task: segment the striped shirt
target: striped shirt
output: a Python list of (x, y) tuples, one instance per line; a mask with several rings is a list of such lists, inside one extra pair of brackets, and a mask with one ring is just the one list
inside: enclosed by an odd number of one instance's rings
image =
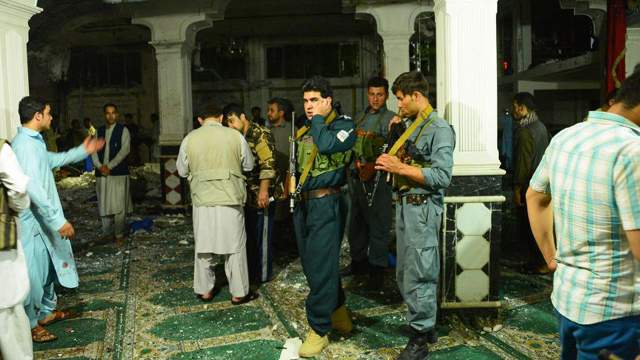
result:
[(554, 137), (529, 185), (536, 191), (550, 194), (552, 198), (557, 248), (555, 258), (558, 265), (554, 277), (554, 286), (551, 298), (554, 307), (564, 316), (574, 322), (585, 325), (640, 314), (640, 263), (632, 254), (625, 231), (640, 229), (640, 127), (620, 116), (603, 112), (590, 112), (587, 120), (562, 131)]

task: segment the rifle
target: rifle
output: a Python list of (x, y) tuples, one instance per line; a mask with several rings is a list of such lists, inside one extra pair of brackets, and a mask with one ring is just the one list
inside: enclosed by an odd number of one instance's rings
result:
[[(398, 140), (401, 136), (405, 129), (403, 123), (394, 123), (391, 127), (387, 143), (383, 145), (382, 152), (384, 154), (388, 153), (388, 152)], [(370, 208), (372, 206), (374, 197), (376, 193), (378, 187), (379, 181), (383, 171), (379, 170), (376, 173), (374, 184), (374, 187), (371, 193), (367, 192), (364, 182), (362, 182), (366, 195), (367, 199), (367, 203)], [(389, 172), (386, 179), (387, 183), (391, 184), (391, 175)]]
[[(400, 122), (401, 123), (396, 123), (392, 124), (390, 131), (388, 140), (384, 153), (388, 153), (388, 152), (398, 140), (402, 135), (405, 130), (404, 123)], [(387, 172), (387, 183), (392, 184), (392, 174)], [(400, 112), (399, 116), (401, 114), (401, 110)]]
[(296, 142), (296, 132), (294, 124), (293, 119), (295, 119), (295, 110), (292, 114), (291, 131), (290, 143), (289, 166), (289, 176), (288, 189), (290, 201), (290, 213), (294, 212), (295, 203), (296, 185), (296, 169), (297, 165)]

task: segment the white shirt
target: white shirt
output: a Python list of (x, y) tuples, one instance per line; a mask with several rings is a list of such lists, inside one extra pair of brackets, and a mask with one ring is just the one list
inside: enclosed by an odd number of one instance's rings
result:
[[(0, 251), (0, 273), (2, 277), (0, 284), (0, 309), (9, 308), (21, 304), (26, 297), (29, 291), (29, 281), (26, 262), (20, 239), (20, 227), (17, 216), (14, 218), (18, 227), (17, 231), (18, 247), (16, 250), (4, 251)], [(0, 149), (0, 180), (7, 189), (9, 200), (9, 207), (19, 213), (26, 209), (30, 206), (30, 199), (27, 193), (27, 185), (30, 179), (23, 172), (14, 153), (9, 145), (5, 144)]]

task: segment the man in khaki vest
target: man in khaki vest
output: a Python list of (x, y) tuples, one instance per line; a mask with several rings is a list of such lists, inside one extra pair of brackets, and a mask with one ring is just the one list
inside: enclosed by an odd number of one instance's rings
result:
[(211, 301), (220, 289), (215, 289), (214, 254), (225, 255), (225, 271), (228, 281), (233, 305), (239, 305), (255, 299), (258, 295), (249, 290), (246, 249), (246, 237), (243, 206), (246, 200), (246, 184), (242, 172), (251, 170), (254, 165), (254, 159), (250, 149), (242, 134), (235, 130), (222, 126), (222, 110), (217, 104), (207, 105), (198, 120), (202, 126), (186, 136), (180, 147), (177, 165), (179, 174), (189, 180), (193, 205), (193, 219), (196, 257), (194, 269), (194, 290), (203, 301)]

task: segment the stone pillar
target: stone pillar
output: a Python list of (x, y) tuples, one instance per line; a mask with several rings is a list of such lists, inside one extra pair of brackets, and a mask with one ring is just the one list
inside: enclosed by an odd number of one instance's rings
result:
[(632, 74), (635, 66), (640, 63), (640, 28), (634, 27), (628, 27), (627, 30), (626, 55), (625, 59), (626, 75), (627, 77)]
[[(418, 15), (423, 12), (432, 12), (434, 7), (425, 5), (418, 5), (414, 3), (395, 3), (393, 4), (381, 4), (357, 5), (356, 9), (356, 13), (363, 14), (369, 14), (375, 19), (377, 26), (377, 30), (383, 41), (385, 58), (383, 71), (383, 75), (391, 84), (401, 73), (409, 71), (410, 67), (409, 50), (410, 38), (415, 32), (415, 21)], [(390, 93), (390, 100), (387, 105), (390, 110), (398, 112), (397, 104), (394, 100), (394, 96)], [(366, 83), (369, 79), (364, 79)]]
[(37, 7), (35, 0), (5, 0), (0, 2), (0, 138), (11, 139), (17, 133), (17, 129), (20, 125), (18, 106), (20, 100), (29, 94), (29, 89), (26, 45), (28, 41), (29, 21), (32, 16), (43, 10)]
[(442, 308), (469, 307), (496, 307), (500, 305), (498, 293), (501, 209), (504, 199), (501, 189), (501, 176), (505, 173), (500, 167), (497, 145), (497, 100), (496, 29), (497, 0), (435, 0), (437, 48), (437, 108), (440, 114), (454, 126), (457, 142), (454, 154), (454, 167), (452, 184), (445, 194), (445, 210), (443, 222), (441, 289), (441, 304)]
[(207, 14), (198, 12), (167, 15), (155, 15), (143, 17), (134, 16), (132, 23), (148, 26), (151, 30), (153, 40), (149, 43), (156, 49), (158, 84), (158, 96), (160, 123), (160, 163), (162, 180), (163, 208), (181, 210), (187, 205), (188, 190), (186, 181), (178, 175), (176, 163), (180, 145), (185, 135), (192, 130), (192, 119), (193, 113), (192, 102), (191, 58), (194, 47), (195, 36), (198, 30), (211, 26), (212, 20)]

